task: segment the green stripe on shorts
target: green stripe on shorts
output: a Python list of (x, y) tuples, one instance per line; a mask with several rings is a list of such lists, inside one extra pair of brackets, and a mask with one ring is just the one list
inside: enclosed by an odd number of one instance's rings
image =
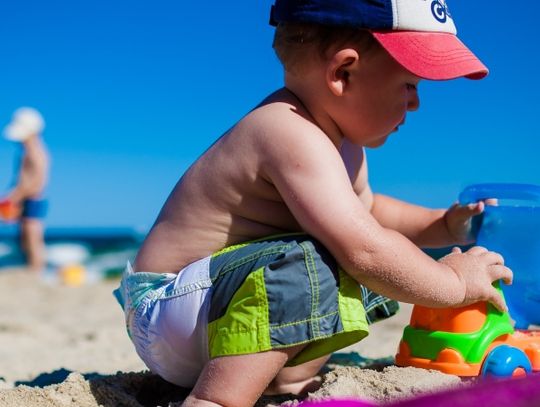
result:
[(269, 338), (268, 305), (263, 275), (264, 269), (260, 268), (249, 275), (242, 286), (236, 291), (224, 316), (208, 324), (209, 351), (211, 358), (218, 356), (254, 353), (265, 351), (272, 349)]

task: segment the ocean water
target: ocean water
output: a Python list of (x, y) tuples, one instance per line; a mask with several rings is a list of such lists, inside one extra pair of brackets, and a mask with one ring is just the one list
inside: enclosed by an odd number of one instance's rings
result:
[[(46, 280), (54, 282), (60, 279), (62, 270), (75, 266), (84, 270), (84, 282), (90, 282), (112, 278), (119, 278), (128, 261), (132, 262), (145, 235), (131, 228), (48, 228), (45, 236), (46, 246), (47, 266), (43, 275)], [(24, 265), (24, 259), (19, 249), (17, 233), (14, 227), (0, 227), (0, 271)], [(449, 253), (451, 248), (425, 250), (435, 260)]]
[[(133, 261), (144, 235), (130, 228), (48, 228), (45, 235), (47, 265), (44, 275), (47, 279), (52, 280), (58, 278), (58, 273), (70, 267), (77, 267), (84, 271), (85, 281), (92, 281), (107, 278), (114, 278), (119, 277), (128, 261)], [(0, 272), (5, 269), (24, 265), (24, 259), (20, 251), (17, 233), (14, 228), (0, 228)]]

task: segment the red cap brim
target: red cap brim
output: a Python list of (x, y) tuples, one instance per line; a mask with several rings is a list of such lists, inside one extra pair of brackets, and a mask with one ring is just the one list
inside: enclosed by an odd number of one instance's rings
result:
[(405, 68), (417, 76), (425, 79), (436, 80), (445, 80), (463, 77), (471, 79), (481, 79), (487, 75), (489, 70), (454, 34), (435, 32), (399, 31), (373, 32), (374, 36), (390, 55)]

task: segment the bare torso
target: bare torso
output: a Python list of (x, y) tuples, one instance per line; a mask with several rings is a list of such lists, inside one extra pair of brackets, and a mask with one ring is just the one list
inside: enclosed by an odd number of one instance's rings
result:
[(19, 171), (17, 177), (17, 182), (15, 186), (10, 192), (9, 199), (16, 203), (20, 203), (26, 199), (38, 199), (41, 197), (48, 180), (49, 164), (49, 156), (47, 151), (41, 140), (38, 136), (34, 136), (25, 142), (23, 153), (21, 159)]
[[(167, 272), (177, 272), (190, 263), (207, 256), (227, 246), (271, 235), (303, 231), (284, 202), (275, 186), (262, 169), (264, 158), (261, 147), (272, 135), (272, 128), (268, 129), (268, 119), (295, 121), (299, 115), (305, 116), (306, 112), (296, 98), (286, 90), (277, 92), (255, 109), (223, 136), (197, 160), (176, 185), (161, 211), (152, 229), (145, 240), (137, 256), (134, 267), (136, 271)], [(363, 159), (362, 148), (350, 146), (357, 152), (352, 154), (348, 170), (352, 180), (357, 180)], [(258, 122), (265, 122), (266, 126), (257, 126)]]

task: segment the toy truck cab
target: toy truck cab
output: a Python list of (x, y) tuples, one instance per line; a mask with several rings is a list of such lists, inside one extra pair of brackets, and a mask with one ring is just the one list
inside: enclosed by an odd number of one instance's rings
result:
[(540, 370), (540, 332), (528, 331), (514, 331), (508, 313), (499, 312), (491, 305), (484, 302), (457, 309), (433, 309), (419, 306), (415, 306), (412, 313), (410, 325), (405, 328), (396, 358), (396, 364), (402, 366), (411, 366), (438, 370), (445, 373), (466, 376), (490, 375), (497, 376), (511, 376)]

